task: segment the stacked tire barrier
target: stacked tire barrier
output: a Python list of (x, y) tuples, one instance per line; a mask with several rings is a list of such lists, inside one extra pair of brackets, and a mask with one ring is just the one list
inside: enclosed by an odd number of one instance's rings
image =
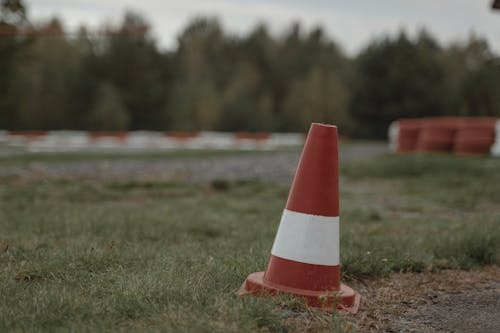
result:
[(213, 150), (273, 150), (282, 148), (302, 146), (305, 138), (303, 134), (297, 133), (255, 133), (197, 132), (184, 132), (118, 131), (93, 132), (77, 131), (0, 131), (0, 146), (20, 149), (32, 152), (96, 151), (117, 150), (172, 150), (181, 149), (200, 150), (204, 149)]
[(411, 152), (415, 151), (420, 133), (422, 125), (420, 119), (406, 119), (394, 122), (390, 126), (389, 131), (389, 135), (391, 150), (397, 152)]
[(496, 119), (473, 119), (470, 121), (461, 123), (457, 131), (455, 141), (454, 152), (460, 154), (485, 154), (489, 153), (496, 139), (496, 133), (495, 131)]
[(427, 120), (423, 122), (417, 142), (416, 147), (416, 151), (425, 152), (449, 152), (453, 150), (455, 137), (460, 120), (456, 118), (439, 118), (437, 119)]
[(463, 155), (481, 155), (490, 153), (497, 156), (500, 155), (500, 122), (495, 118), (483, 117), (479, 118), (465, 117), (435, 117), (435, 118), (401, 119), (392, 123), (389, 128), (389, 137), (391, 150), (397, 153), (428, 152), (433, 153), (453, 153)]

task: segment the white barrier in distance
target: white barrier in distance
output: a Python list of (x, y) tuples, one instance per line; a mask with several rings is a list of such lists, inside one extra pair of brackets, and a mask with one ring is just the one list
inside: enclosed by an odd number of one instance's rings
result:
[(179, 149), (196, 150), (271, 150), (290, 147), (299, 147), (303, 145), (306, 136), (299, 133), (238, 133), (216, 132), (161, 132), (147, 131), (113, 132), (60, 131), (34, 132), (18, 132), (0, 131), (0, 146), (11, 147), (22, 149), (33, 152), (70, 152), (90, 150), (104, 151), (109, 150), (175, 150)]

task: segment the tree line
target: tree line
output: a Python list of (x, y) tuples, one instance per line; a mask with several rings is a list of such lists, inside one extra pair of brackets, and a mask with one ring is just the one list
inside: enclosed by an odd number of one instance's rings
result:
[(466, 41), (443, 46), (429, 32), (423, 31), (411, 38), (402, 30), (398, 35), (375, 38), (355, 56), (348, 56), (336, 42), (327, 36), (320, 27), (306, 32), (296, 23), (280, 36), (272, 36), (265, 25), (258, 25), (246, 35), (232, 35), (223, 30), (216, 18), (198, 18), (190, 22), (179, 35), (177, 48), (170, 50), (161, 50), (152, 36), (148, 22), (137, 13), (127, 12), (118, 26), (107, 26), (93, 32), (83, 27), (75, 34), (69, 36), (58, 18), (34, 26), (29, 24), (25, 7), (20, 0), (2, 0), (0, 19), (0, 129), (46, 130), (52, 129), (105, 130), (179, 130), (185, 131), (208, 130), (233, 131), (305, 131), (311, 122), (336, 123), (344, 135), (368, 138), (381, 138), (385, 136), (388, 124), (396, 118), (450, 115), (500, 116), (500, 61), (483, 38), (472, 36)]

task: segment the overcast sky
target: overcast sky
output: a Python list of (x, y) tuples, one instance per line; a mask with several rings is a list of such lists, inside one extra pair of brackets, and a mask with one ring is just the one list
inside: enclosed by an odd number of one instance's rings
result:
[(68, 29), (72, 30), (82, 24), (95, 28), (104, 22), (120, 22), (124, 11), (131, 8), (146, 17), (153, 27), (153, 33), (162, 48), (171, 48), (176, 46), (176, 37), (190, 19), (197, 16), (206, 15), (218, 17), (225, 30), (234, 33), (245, 33), (261, 22), (266, 23), (272, 32), (277, 34), (282, 33), (294, 21), (299, 21), (305, 30), (317, 25), (323, 26), (327, 33), (343, 46), (346, 51), (352, 54), (360, 50), (372, 37), (384, 34), (394, 34), (403, 27), (412, 34), (424, 27), (430, 31), (442, 42), (448, 43), (454, 40), (464, 40), (473, 32), (478, 35), (486, 37), (494, 50), (500, 54), (500, 10), (494, 11), (490, 10), (491, 0), (278, 0), (271, 1), (255, 0), (126, 0), (27, 0), (29, 17), (36, 22), (56, 15), (62, 19)]

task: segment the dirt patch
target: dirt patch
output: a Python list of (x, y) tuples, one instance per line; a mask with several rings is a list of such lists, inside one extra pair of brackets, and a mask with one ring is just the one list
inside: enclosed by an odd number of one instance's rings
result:
[(346, 318), (362, 332), (500, 332), (500, 267), (486, 267), (478, 270), (468, 271), (456, 271), (450, 270), (434, 273), (407, 274), (403, 273), (395, 274), (386, 279), (379, 279), (356, 283), (356, 288), (363, 296), (360, 311), (356, 316)]
[(468, 332), (496, 333), (500, 331), (500, 283), (495, 283), (483, 290), (478, 290), (465, 293), (436, 296), (431, 303), (420, 306), (407, 312), (404, 318), (394, 323), (390, 327), (394, 332), (407, 331), (419, 332), (423, 331)]

